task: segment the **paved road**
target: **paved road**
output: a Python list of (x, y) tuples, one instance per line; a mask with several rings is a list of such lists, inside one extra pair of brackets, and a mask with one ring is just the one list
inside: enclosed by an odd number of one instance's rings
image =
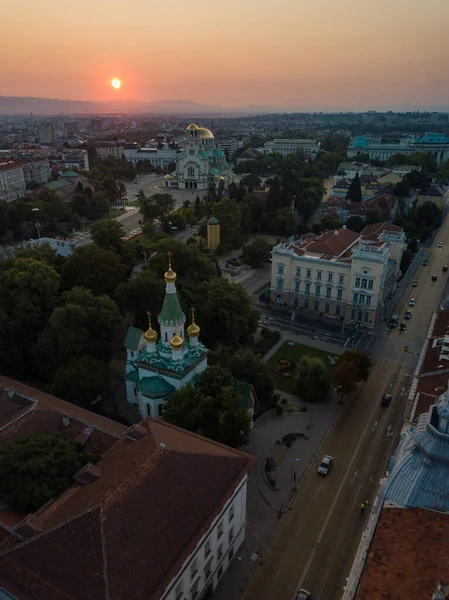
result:
[[(323, 447), (322, 454), (331, 454), (335, 460), (334, 469), (327, 478), (320, 478), (317, 473), (320, 455), (301, 485), (291, 510), (282, 520), (275, 535), (269, 552), (264, 556), (243, 596), (243, 600), (291, 600), (300, 585), (312, 592), (314, 600), (340, 600), (368, 514), (360, 515), (360, 502), (367, 499), (371, 505), (375, 497), (379, 481), (397, 444), (402, 424), (402, 416), (418, 355), (403, 352), (405, 344), (413, 351), (420, 352), (432, 314), (440, 305), (447, 278), (441, 271), (443, 264), (449, 264), (449, 245), (438, 250), (437, 241), (449, 239), (449, 219), (443, 225), (437, 238), (430, 251), (428, 267), (419, 267), (415, 276), (419, 283), (417, 288), (411, 288), (405, 293), (403, 312), (411, 296), (416, 300), (412, 318), (402, 334), (397, 330), (372, 338), (369, 349), (378, 358), (368, 381), (346, 405)], [(387, 390), (393, 394), (393, 403), (387, 408), (380, 406), (380, 398)], [(438, 275), (437, 283), (430, 280), (433, 273)]]

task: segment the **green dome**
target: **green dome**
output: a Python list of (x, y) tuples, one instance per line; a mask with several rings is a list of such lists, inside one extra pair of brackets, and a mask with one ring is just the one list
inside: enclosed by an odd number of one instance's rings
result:
[(215, 217), (211, 217), (208, 221), (208, 225), (217, 225), (219, 224), (219, 220)]
[(209, 171), (210, 174), (215, 175), (219, 174), (219, 169), (216, 167), (211, 167)]
[(213, 157), (216, 158), (225, 158), (225, 154), (224, 153), (221, 149), (217, 148), (215, 148), (213, 152)]

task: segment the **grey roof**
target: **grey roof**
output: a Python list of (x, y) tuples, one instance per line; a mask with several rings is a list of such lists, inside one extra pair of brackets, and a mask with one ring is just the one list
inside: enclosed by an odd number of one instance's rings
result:
[(424, 508), (442, 511), (449, 511), (449, 423), (446, 418), (449, 411), (449, 395), (446, 393), (441, 396), (437, 404), (430, 407), (429, 412), (420, 416), (416, 430), (402, 440), (395, 455), (391, 474), (387, 481), (384, 493), (385, 500), (399, 506)]

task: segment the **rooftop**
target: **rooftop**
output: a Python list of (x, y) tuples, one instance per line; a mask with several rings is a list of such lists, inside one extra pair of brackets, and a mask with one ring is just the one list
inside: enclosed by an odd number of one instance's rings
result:
[(432, 595), (436, 592), (438, 584), (449, 580), (449, 539), (446, 533), (449, 527), (449, 515), (418, 508), (408, 509), (384, 507), (381, 513), (368, 554), (355, 599), (360, 600), (413, 600), (432, 600)]

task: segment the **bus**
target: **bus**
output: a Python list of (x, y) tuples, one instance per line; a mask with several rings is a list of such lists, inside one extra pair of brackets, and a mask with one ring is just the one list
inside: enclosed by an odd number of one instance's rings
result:
[(399, 316), (398, 314), (394, 314), (390, 319), (389, 324), (389, 328), (393, 329), (394, 327), (395, 329), (399, 321)]

